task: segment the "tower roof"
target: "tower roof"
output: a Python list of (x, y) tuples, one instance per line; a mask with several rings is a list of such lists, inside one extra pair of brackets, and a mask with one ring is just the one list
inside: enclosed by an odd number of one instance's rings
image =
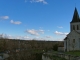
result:
[(73, 17), (71, 23), (78, 22), (80, 22), (79, 16), (76, 6), (74, 12)]

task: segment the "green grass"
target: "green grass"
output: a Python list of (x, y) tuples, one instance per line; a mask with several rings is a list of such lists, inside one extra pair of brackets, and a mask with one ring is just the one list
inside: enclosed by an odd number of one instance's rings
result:
[(65, 54), (68, 54), (76, 56), (80, 56), (80, 51), (72, 51), (70, 52), (65, 52)]

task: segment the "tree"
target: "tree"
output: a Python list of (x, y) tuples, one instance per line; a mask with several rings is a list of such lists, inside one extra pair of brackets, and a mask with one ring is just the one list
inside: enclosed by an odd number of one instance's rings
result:
[(56, 51), (58, 50), (58, 44), (56, 44), (53, 46), (53, 50)]

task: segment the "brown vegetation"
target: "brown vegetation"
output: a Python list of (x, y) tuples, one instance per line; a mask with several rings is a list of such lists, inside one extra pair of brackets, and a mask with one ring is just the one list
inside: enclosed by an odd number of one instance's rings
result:
[[(35, 60), (36, 57), (37, 59), (37, 54), (35, 53), (43, 53), (45, 51), (52, 49), (55, 44), (59, 44), (60, 45), (64, 42), (52, 41), (43, 41), (29, 40), (23, 40), (9, 39), (0, 39), (0, 52), (5, 52), (9, 54), (11, 56), (7, 59), (10, 60), (28, 60), (26, 59), (31, 60)], [(43, 50), (44, 50), (44, 51), (43, 52)]]

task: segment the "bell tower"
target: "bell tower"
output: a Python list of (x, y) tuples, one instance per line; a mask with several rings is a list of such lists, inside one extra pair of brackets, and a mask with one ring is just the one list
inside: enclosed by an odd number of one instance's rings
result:
[(70, 31), (71, 31), (75, 30), (80, 32), (80, 21), (78, 12), (76, 6), (75, 8), (72, 20), (70, 23)]

